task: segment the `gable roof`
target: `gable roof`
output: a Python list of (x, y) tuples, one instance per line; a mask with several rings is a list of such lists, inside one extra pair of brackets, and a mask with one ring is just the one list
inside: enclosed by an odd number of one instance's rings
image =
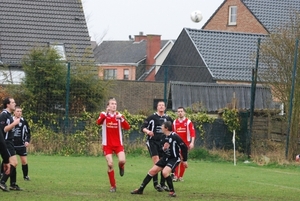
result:
[(224, 80), (247, 81), (251, 81), (252, 77), (251, 73), (251, 69), (255, 67), (255, 55), (257, 48), (258, 38), (263, 38), (267, 35), (255, 34), (236, 33), (230, 32), (221, 32), (209, 31), (190, 29), (185, 29), (191, 38), (204, 61), (204, 62), (211, 72), (212, 76), (217, 80)]
[[(169, 78), (169, 80), (177, 81), (202, 82), (209, 82), (208, 75), (214, 80), (239, 81), (246, 81), (248, 82), (252, 80), (252, 70), (255, 66), (255, 61), (257, 49), (258, 38), (264, 38), (268, 35), (227, 32), (194, 29), (188, 28), (184, 28), (165, 61), (162, 65), (166, 66), (170, 65), (172, 69), (176, 70), (173, 66), (183, 65), (181, 72), (177, 66), (178, 76), (174, 75), (176, 72), (169, 70), (169, 76), (174, 76), (176, 79)], [(208, 69), (208, 73), (200, 72), (201, 68), (203, 72), (204, 67)], [(187, 48), (187, 47), (191, 41), (194, 47)], [(189, 54), (182, 52), (188, 48)], [(199, 72), (197, 73), (194, 69), (198, 66)], [(160, 81), (160, 76), (158, 73), (157, 77)], [(191, 70), (194, 70), (192, 73), (187, 73)], [(178, 80), (179, 76), (183, 79)], [(174, 59), (174, 55), (176, 55), (176, 59)], [(188, 67), (194, 67), (192, 68), (186, 68)]]
[(147, 41), (143, 40), (139, 42), (129, 41), (104, 41), (94, 49), (94, 53), (96, 62), (101, 64), (112, 63), (129, 63), (131, 64), (138, 63), (142, 60), (146, 59), (146, 51)]
[(274, 32), (279, 28), (289, 22), (290, 22), (291, 15), (294, 15), (295, 13), (300, 11), (300, 1), (298, 0), (245, 0), (241, 0), (244, 4), (253, 14), (261, 23), (267, 30), (270, 33)]
[[(96, 62), (100, 64), (136, 64), (141, 62), (145, 60), (146, 59), (147, 49), (147, 41), (145, 40), (141, 40), (140, 42), (130, 41), (104, 41), (94, 49), (94, 53)], [(161, 48), (164, 47), (168, 40), (162, 40), (161, 43)]]
[(175, 42), (177, 40), (168, 40), (161, 49), (155, 56), (155, 58), (159, 57), (160, 56), (162, 52), (164, 52), (167, 47), (171, 46), (172, 48), (172, 46)]
[[(0, 0), (0, 60), (5, 63), (19, 62), (26, 53), (34, 46), (47, 45), (50, 43), (64, 44), (67, 58), (70, 61), (72, 58), (81, 59), (86, 52), (86, 48), (91, 48), (91, 45), (82, 5), (79, 0), (41, 0), (37, 1), (29, 0)], [(92, 53), (87, 58), (93, 58)]]
[[(209, 112), (214, 112), (218, 110), (229, 106), (227, 105), (233, 102), (234, 94), (237, 102), (236, 108), (240, 109), (249, 109), (251, 101), (251, 85), (231, 85), (212, 83), (170, 82), (171, 92), (172, 110), (175, 110), (179, 107), (192, 107), (196, 103), (200, 104), (204, 108)], [(255, 109), (274, 109), (279, 107), (272, 100), (271, 89), (257, 85), (256, 87), (255, 104)]]

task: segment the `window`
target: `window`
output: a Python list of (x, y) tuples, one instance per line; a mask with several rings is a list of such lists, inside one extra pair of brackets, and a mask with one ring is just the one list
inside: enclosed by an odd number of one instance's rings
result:
[(115, 69), (104, 69), (104, 78), (105, 80), (116, 79), (117, 77), (117, 70)]
[(124, 75), (123, 79), (126, 80), (130, 79), (129, 78), (129, 69), (124, 69)]
[(230, 6), (229, 9), (229, 20), (228, 25), (236, 25), (237, 23), (237, 6)]
[(64, 60), (65, 62), (66, 58), (65, 48), (64, 44), (60, 44), (50, 43), (50, 47), (54, 48), (60, 56), (62, 58), (59, 60)]

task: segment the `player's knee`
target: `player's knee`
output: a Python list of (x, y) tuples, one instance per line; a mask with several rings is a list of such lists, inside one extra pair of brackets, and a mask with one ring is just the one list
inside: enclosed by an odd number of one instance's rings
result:
[(113, 169), (113, 163), (108, 163), (108, 165), (107, 163), (108, 167), (110, 170)]
[(120, 164), (124, 165), (126, 162), (126, 160), (125, 159), (121, 159), (120, 161), (119, 159), (119, 164)]
[(148, 174), (153, 176), (154, 175), (155, 175), (160, 171), (162, 170), (156, 166), (155, 166), (153, 167), (149, 170)]
[(170, 175), (170, 172), (166, 170), (163, 170), (162, 173), (163, 177), (166, 178)]
[(14, 159), (10, 160), (9, 159), (9, 163), (15, 167), (18, 165), (18, 161), (16, 160), (12, 160)]
[(26, 165), (27, 163), (27, 161), (26, 160), (22, 160), (21, 158), (21, 163), (22, 165)]
[(150, 169), (148, 173), (149, 175), (153, 176), (157, 174), (157, 172), (151, 169)]
[(10, 162), (10, 164), (16, 168), (18, 164), (17, 162)]

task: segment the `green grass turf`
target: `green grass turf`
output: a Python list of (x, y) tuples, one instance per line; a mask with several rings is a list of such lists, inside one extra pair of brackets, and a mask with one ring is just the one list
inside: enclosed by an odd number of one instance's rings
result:
[[(174, 182), (177, 198), (169, 198), (167, 192), (158, 192), (154, 190), (152, 180), (146, 188), (143, 195), (131, 195), (130, 192), (139, 186), (152, 165), (151, 158), (139, 156), (140, 157), (127, 156), (127, 161), (125, 169), (125, 175), (121, 178), (116, 167), (117, 193), (110, 193), (107, 172), (106, 162), (104, 157), (70, 157), (56, 156), (28, 155), (29, 169), (29, 174), (31, 181), (27, 182), (22, 179), (21, 164), (17, 168), (17, 183), (25, 191), (20, 191), (0, 192), (0, 200), (3, 201), (56, 201), (67, 200), (76, 201), (111, 200), (117, 201), (161, 200), (165, 200), (176, 199), (181, 201), (202, 200), (251, 200), (255, 201), (268, 200), (286, 200), (284, 201), (299, 200), (300, 191), (299, 184), (300, 169), (296, 166), (286, 167), (261, 167), (251, 164), (238, 163), (235, 167), (232, 163), (224, 163), (197, 161), (189, 161), (189, 166), (184, 177), (184, 182)], [(117, 163), (117, 158), (113, 158), (116, 165)]]

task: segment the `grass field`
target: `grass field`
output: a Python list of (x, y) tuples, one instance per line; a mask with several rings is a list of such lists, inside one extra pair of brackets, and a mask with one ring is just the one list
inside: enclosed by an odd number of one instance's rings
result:
[(27, 182), (22, 179), (21, 165), (17, 169), (18, 185), (24, 189), (24, 191), (20, 191), (0, 192), (0, 201), (9, 201), (14, 200), (19, 201), (55, 201), (68, 200), (75, 201), (112, 200), (117, 201), (167, 200), (174, 199), (182, 201), (201, 200), (251, 200), (255, 201), (270, 200), (284, 200), (286, 201), (299, 200), (300, 188), (299, 182), (300, 170), (298, 166), (280, 167), (262, 167), (251, 164), (238, 163), (234, 167), (232, 163), (224, 163), (197, 161), (189, 161), (189, 167), (186, 172), (184, 182), (180, 182), (174, 183), (177, 196), (176, 198), (171, 198), (167, 197), (168, 192), (159, 192), (155, 191), (151, 182), (146, 188), (143, 195), (131, 195), (130, 191), (138, 187), (145, 176), (148, 170), (152, 165), (150, 158), (127, 156), (127, 162), (124, 177), (120, 177), (116, 170), (117, 190), (116, 194), (108, 192), (109, 188), (108, 178), (106, 173), (107, 169), (104, 157), (69, 157), (55, 156), (31, 155), (28, 157), (29, 163), (29, 174), (31, 181)]

